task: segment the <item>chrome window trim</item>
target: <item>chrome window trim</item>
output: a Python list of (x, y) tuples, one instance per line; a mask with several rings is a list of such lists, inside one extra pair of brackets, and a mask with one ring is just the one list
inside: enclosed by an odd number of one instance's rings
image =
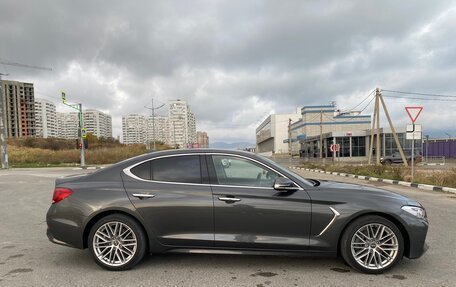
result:
[(246, 156), (235, 154), (216, 152), (210, 152), (206, 153), (202, 152), (200, 153), (190, 153), (174, 154), (159, 156), (152, 158), (147, 159), (134, 164), (123, 169), (123, 173), (134, 179), (139, 180), (145, 182), (157, 183), (168, 184), (187, 185), (198, 186), (217, 186), (222, 187), (241, 188), (264, 189), (275, 189), (272, 187), (242, 186), (215, 184), (189, 183), (160, 181), (143, 179), (135, 175), (131, 171), (131, 169), (137, 166), (146, 162), (151, 161), (158, 159), (164, 158), (181, 156), (198, 155), (221, 155), (237, 157), (245, 159), (256, 163), (268, 169), (273, 171), (281, 176), (290, 180), (300, 188), (297, 190), (305, 190), (293, 180), (283, 174), (272, 167), (252, 158)]
[(340, 216), (340, 214), (337, 210), (332, 207), (329, 207), (329, 209), (333, 212), (334, 216), (333, 217), (326, 227), (319, 233), (317, 237), (321, 236), (334, 222), (336, 219), (336, 218)]

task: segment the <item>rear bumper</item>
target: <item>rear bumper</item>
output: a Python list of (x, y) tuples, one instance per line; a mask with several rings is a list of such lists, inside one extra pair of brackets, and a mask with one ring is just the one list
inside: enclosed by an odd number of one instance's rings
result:
[(56, 244), (82, 249), (84, 248), (83, 243), (83, 230), (77, 222), (68, 219), (62, 218), (59, 214), (55, 205), (52, 205), (49, 209), (46, 217), (47, 227), (47, 236), (50, 241)]

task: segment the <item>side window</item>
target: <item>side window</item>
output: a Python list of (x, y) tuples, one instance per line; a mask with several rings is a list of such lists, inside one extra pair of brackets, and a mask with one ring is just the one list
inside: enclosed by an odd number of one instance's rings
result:
[(273, 171), (269, 170), (258, 164), (246, 159), (232, 156), (217, 155), (213, 155), (212, 158), (219, 184), (226, 185), (244, 186), (267, 187), (272, 187), (275, 180), (279, 175)]
[(177, 156), (157, 159), (151, 161), (151, 170), (152, 180), (159, 181), (169, 182), (190, 183), (201, 183), (201, 172), (200, 159), (199, 155), (190, 155), (188, 156)]
[(150, 165), (151, 167), (150, 161), (148, 161), (136, 166), (130, 170), (132, 174), (142, 179), (149, 180), (151, 179), (151, 172)]

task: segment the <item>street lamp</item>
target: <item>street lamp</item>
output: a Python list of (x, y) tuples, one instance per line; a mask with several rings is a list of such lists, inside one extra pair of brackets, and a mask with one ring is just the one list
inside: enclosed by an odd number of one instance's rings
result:
[[(145, 106), (145, 108), (151, 110), (152, 122), (152, 130), (153, 146), (153, 150), (156, 150), (155, 132), (155, 110), (157, 110), (163, 107), (166, 104), (163, 104), (158, 107), (154, 107), (154, 100), (152, 97), (151, 103), (151, 107), (150, 107)], [(148, 149), (150, 149), (150, 140), (148, 140)]]

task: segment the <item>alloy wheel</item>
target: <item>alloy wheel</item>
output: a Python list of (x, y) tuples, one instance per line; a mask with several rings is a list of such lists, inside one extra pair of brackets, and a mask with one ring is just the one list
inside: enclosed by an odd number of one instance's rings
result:
[(138, 244), (136, 236), (132, 229), (127, 225), (121, 222), (113, 221), (115, 222), (108, 222), (100, 226), (96, 231), (93, 237), (93, 250), (97, 258), (102, 262), (110, 266), (122, 266), (129, 262), (134, 256), (136, 252)]
[(399, 241), (397, 235), (386, 225), (378, 223), (370, 223), (359, 228), (354, 234), (351, 241), (351, 253), (356, 262), (365, 268), (373, 270), (378, 270), (386, 268), (394, 262), (399, 253)]

